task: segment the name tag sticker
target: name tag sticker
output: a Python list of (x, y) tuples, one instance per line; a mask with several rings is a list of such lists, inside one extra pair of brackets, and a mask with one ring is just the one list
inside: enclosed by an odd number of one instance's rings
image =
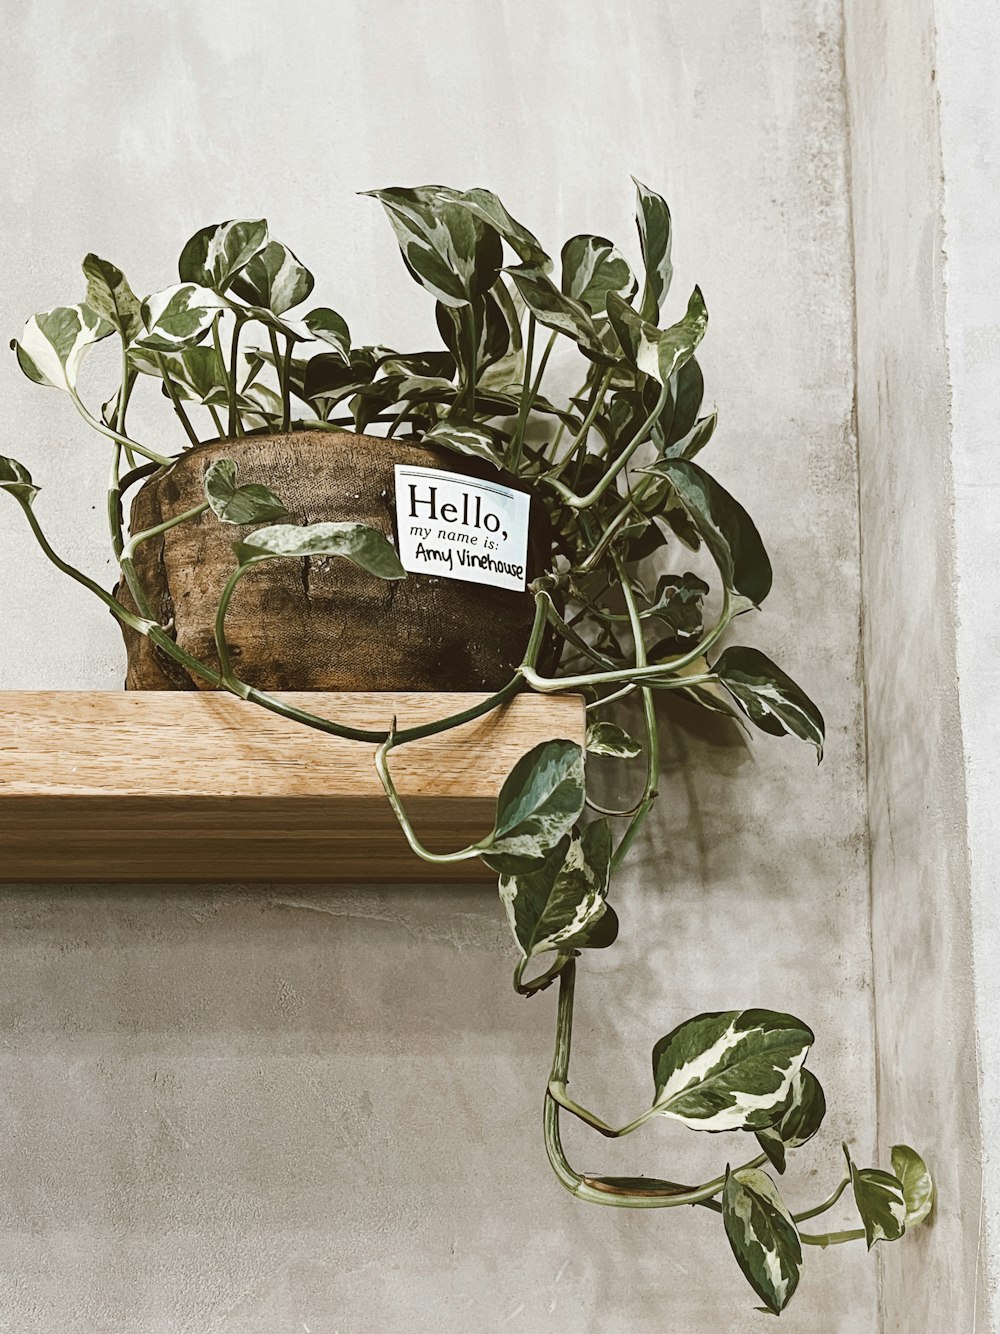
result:
[(525, 590), (530, 495), (495, 482), (425, 467), (395, 464), (395, 497), (399, 557), (405, 570), (520, 591)]

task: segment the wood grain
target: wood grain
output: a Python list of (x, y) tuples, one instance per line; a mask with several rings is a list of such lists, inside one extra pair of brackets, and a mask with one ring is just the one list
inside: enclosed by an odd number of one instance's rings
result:
[[(386, 802), (372, 762), (373, 746), (334, 738), (218, 692), (157, 692), (7, 692), (0, 694), (0, 881), (132, 882), (469, 881), (493, 878), (477, 859), (450, 867), (433, 867), (411, 854)], [(452, 850), (482, 838), (491, 826), (495, 796), (516, 760), (538, 742), (560, 736), (583, 743), (585, 716), (581, 697), (523, 695), (493, 713), (453, 731), (406, 745), (393, 758), (393, 777), (424, 843), (434, 851)], [(415, 726), (465, 709), (483, 696), (462, 694), (390, 693), (285, 693), (280, 698), (355, 727), (384, 729), (395, 715), (400, 727)]]

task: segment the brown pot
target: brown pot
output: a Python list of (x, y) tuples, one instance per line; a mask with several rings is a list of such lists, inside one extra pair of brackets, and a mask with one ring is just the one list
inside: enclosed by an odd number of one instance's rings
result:
[[(251, 569), (238, 585), (225, 623), (235, 671), (248, 683), (261, 689), (355, 691), (494, 691), (508, 682), (523, 656), (534, 614), (532, 594), (414, 573), (399, 581), (379, 580), (343, 558), (269, 560)], [(240, 483), (262, 483), (278, 494), (290, 511), (286, 522), (358, 521), (375, 527), (394, 541), (394, 463), (408, 463), (497, 479), (496, 469), (426, 445), (347, 433), (304, 431), (286, 435), (258, 436), (199, 445), (148, 479), (137, 494), (131, 509), (131, 532), (145, 530), (204, 501), (203, 472), (220, 457), (238, 463)], [(213, 630), (218, 599), (234, 567), (233, 543), (261, 525), (233, 526), (221, 522), (210, 511), (138, 546), (135, 565), (153, 612), (187, 652), (218, 669)], [(125, 628), (128, 689), (194, 689), (208, 686), (142, 637)], [(549, 523), (537, 501), (532, 499), (527, 578), (543, 574), (550, 564)], [(126, 588), (119, 595), (131, 607)]]

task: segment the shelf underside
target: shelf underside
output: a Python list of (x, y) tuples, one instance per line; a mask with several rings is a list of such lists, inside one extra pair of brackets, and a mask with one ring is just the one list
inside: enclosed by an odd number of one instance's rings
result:
[[(441, 868), (411, 854), (374, 773), (372, 745), (338, 739), (220, 692), (0, 692), (0, 882), (129, 882), (459, 882), (494, 878), (476, 859)], [(542, 741), (562, 736), (582, 744), (586, 720), (581, 697), (522, 694), (504, 707), (457, 729), (402, 746), (392, 757), (393, 778), (424, 844), (433, 851), (453, 850), (482, 838), (492, 825), (495, 797), (518, 757)], [(483, 696), (463, 694), (281, 694), (279, 698), (338, 722), (365, 729), (417, 726), (469, 708)]]

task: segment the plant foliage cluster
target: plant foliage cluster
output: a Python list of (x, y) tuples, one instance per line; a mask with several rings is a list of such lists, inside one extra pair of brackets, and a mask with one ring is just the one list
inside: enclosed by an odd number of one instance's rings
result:
[[(613, 943), (619, 930), (608, 887), (655, 799), (659, 765), (656, 699), (667, 690), (769, 733), (799, 737), (822, 754), (824, 727), (819, 710), (790, 677), (754, 647), (717, 645), (738, 618), (760, 607), (771, 587), (771, 566), (750, 516), (703, 465), (717, 417), (706, 409), (697, 354), (709, 317), (698, 287), (675, 323), (663, 318), (672, 278), (670, 212), (660, 195), (637, 183), (638, 272), (612, 241), (598, 235), (574, 235), (555, 260), (492, 192), (430, 186), (372, 191), (392, 224), (407, 271), (433, 299), (441, 346), (417, 352), (353, 343), (346, 321), (332, 308), (308, 305), (314, 276), (258, 219), (203, 227), (181, 250), (177, 284), (139, 299), (114, 263), (87, 255), (85, 301), (35, 315), (13, 347), (27, 377), (66, 394), (82, 417), (111, 443), (107, 512), (111, 544), (137, 612), (55, 554), (33, 509), (37, 489), (23, 464), (0, 457), (0, 487), (13, 497), (49, 559), (107, 604), (116, 616), (208, 682), (323, 731), (379, 743), (375, 765), (414, 853), (438, 863), (480, 856), (499, 875), (499, 893), (519, 952), (514, 988), (529, 997), (559, 982), (556, 1049), (543, 1112), (546, 1151), (558, 1180), (580, 1200), (617, 1207), (666, 1208), (692, 1203), (718, 1212), (736, 1260), (766, 1310), (780, 1314), (798, 1285), (803, 1246), (896, 1239), (927, 1216), (934, 1191), (923, 1160), (906, 1145), (892, 1149), (892, 1172), (857, 1167), (847, 1152), (845, 1175), (827, 1201), (793, 1213), (776, 1185), (788, 1155), (815, 1136), (826, 1110), (822, 1088), (804, 1064), (814, 1036), (799, 1019), (762, 1009), (703, 1014), (678, 1026), (654, 1045), (652, 1104), (621, 1129), (612, 1127), (569, 1096), (569, 1060), (577, 957)], [(391, 543), (364, 524), (286, 524), (283, 501), (265, 486), (240, 483), (236, 462), (225, 458), (206, 470), (204, 503), (143, 533), (123, 531), (122, 498), (128, 488), (172, 461), (128, 432), (132, 392), (146, 378), (161, 386), (189, 441), (306, 429), (405, 432), (509, 472), (546, 507), (553, 530), (552, 567), (531, 585), (536, 617), (523, 662), (508, 685), (484, 703), (420, 729), (361, 731), (291, 706), (240, 680), (226, 642), (225, 613), (238, 582), (263, 561), (340, 555), (383, 579), (406, 577)], [(587, 750), (642, 765), (643, 791), (629, 810), (604, 811), (586, 794), (583, 750), (567, 740), (544, 743), (520, 760), (501, 789), (493, 830), (474, 847), (437, 855), (423, 848), (394, 787), (389, 763), (396, 747), (498, 707), (522, 689), (584, 692), (588, 701)], [(184, 653), (153, 614), (132, 562), (138, 544), (207, 512), (236, 527), (233, 571), (219, 604), (215, 633), (221, 671)], [(560, 1139), (560, 1112), (577, 1117), (605, 1137), (620, 1137), (659, 1117), (698, 1131), (736, 1134), (728, 1159), (740, 1160), (739, 1137), (754, 1136), (757, 1152), (703, 1185), (580, 1174), (567, 1160)], [(79, 366), (90, 347), (107, 338), (118, 340), (121, 366), (117, 387), (100, 409), (83, 402)], [(568, 398), (543, 393), (551, 355), (560, 340), (576, 353), (580, 384)], [(713, 586), (683, 565), (649, 579), (647, 558), (703, 548), (718, 574)], [(800, 1224), (834, 1206), (850, 1186), (860, 1226), (811, 1235)], [(644, 735), (635, 741), (607, 712), (630, 694), (640, 701)], [(549, 677), (537, 669), (543, 639), (554, 632), (562, 640), (561, 666)]]

